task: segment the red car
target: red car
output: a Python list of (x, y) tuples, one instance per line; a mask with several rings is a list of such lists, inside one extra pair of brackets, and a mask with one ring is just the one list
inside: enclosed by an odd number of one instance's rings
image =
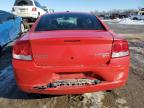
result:
[(54, 95), (75, 94), (80, 94), (89, 92), (93, 92), (107, 90), (111, 90), (123, 86), (127, 82), (130, 60), (129, 50), (127, 41), (119, 37), (108, 29), (97, 17), (91, 14), (83, 13), (78, 13), (66, 12), (64, 13), (58, 13), (48, 14), (44, 15), (37, 20), (29, 32), (18, 40), (16, 42), (13, 49), (13, 64), (16, 81), (21, 90), (30, 93), (50, 94)]

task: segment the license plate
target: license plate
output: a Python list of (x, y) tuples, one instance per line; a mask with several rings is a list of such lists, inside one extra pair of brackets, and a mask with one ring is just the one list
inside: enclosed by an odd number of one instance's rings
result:
[(20, 12), (24, 12), (23, 13), (28, 11), (24, 10), (26, 9), (21, 9)]

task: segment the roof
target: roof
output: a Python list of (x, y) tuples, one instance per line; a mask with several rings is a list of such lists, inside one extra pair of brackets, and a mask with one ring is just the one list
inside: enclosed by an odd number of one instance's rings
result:
[(73, 12), (67, 11), (65, 12), (60, 12), (48, 13), (44, 15), (45, 17), (45, 15), (54, 14), (76, 14), (89, 15), (94, 15), (92, 13), (84, 12)]

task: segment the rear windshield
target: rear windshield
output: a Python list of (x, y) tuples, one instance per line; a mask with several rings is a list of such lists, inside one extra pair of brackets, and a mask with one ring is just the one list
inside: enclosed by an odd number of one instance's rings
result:
[(16, 0), (15, 4), (13, 5), (16, 6), (33, 6), (33, 2), (30, 0)]
[(59, 30), (105, 30), (105, 29), (101, 23), (94, 15), (86, 14), (75, 14), (67, 13), (65, 14), (52, 14), (43, 16), (38, 23), (37, 27), (36, 27), (35, 31), (42, 31)]

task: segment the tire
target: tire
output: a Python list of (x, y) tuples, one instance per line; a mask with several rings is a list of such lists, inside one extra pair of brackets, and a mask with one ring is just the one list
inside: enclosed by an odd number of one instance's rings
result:
[(106, 92), (110, 93), (114, 91), (112, 90), (106, 90)]
[(136, 17), (134, 17), (133, 20), (138, 20), (138, 18)]

